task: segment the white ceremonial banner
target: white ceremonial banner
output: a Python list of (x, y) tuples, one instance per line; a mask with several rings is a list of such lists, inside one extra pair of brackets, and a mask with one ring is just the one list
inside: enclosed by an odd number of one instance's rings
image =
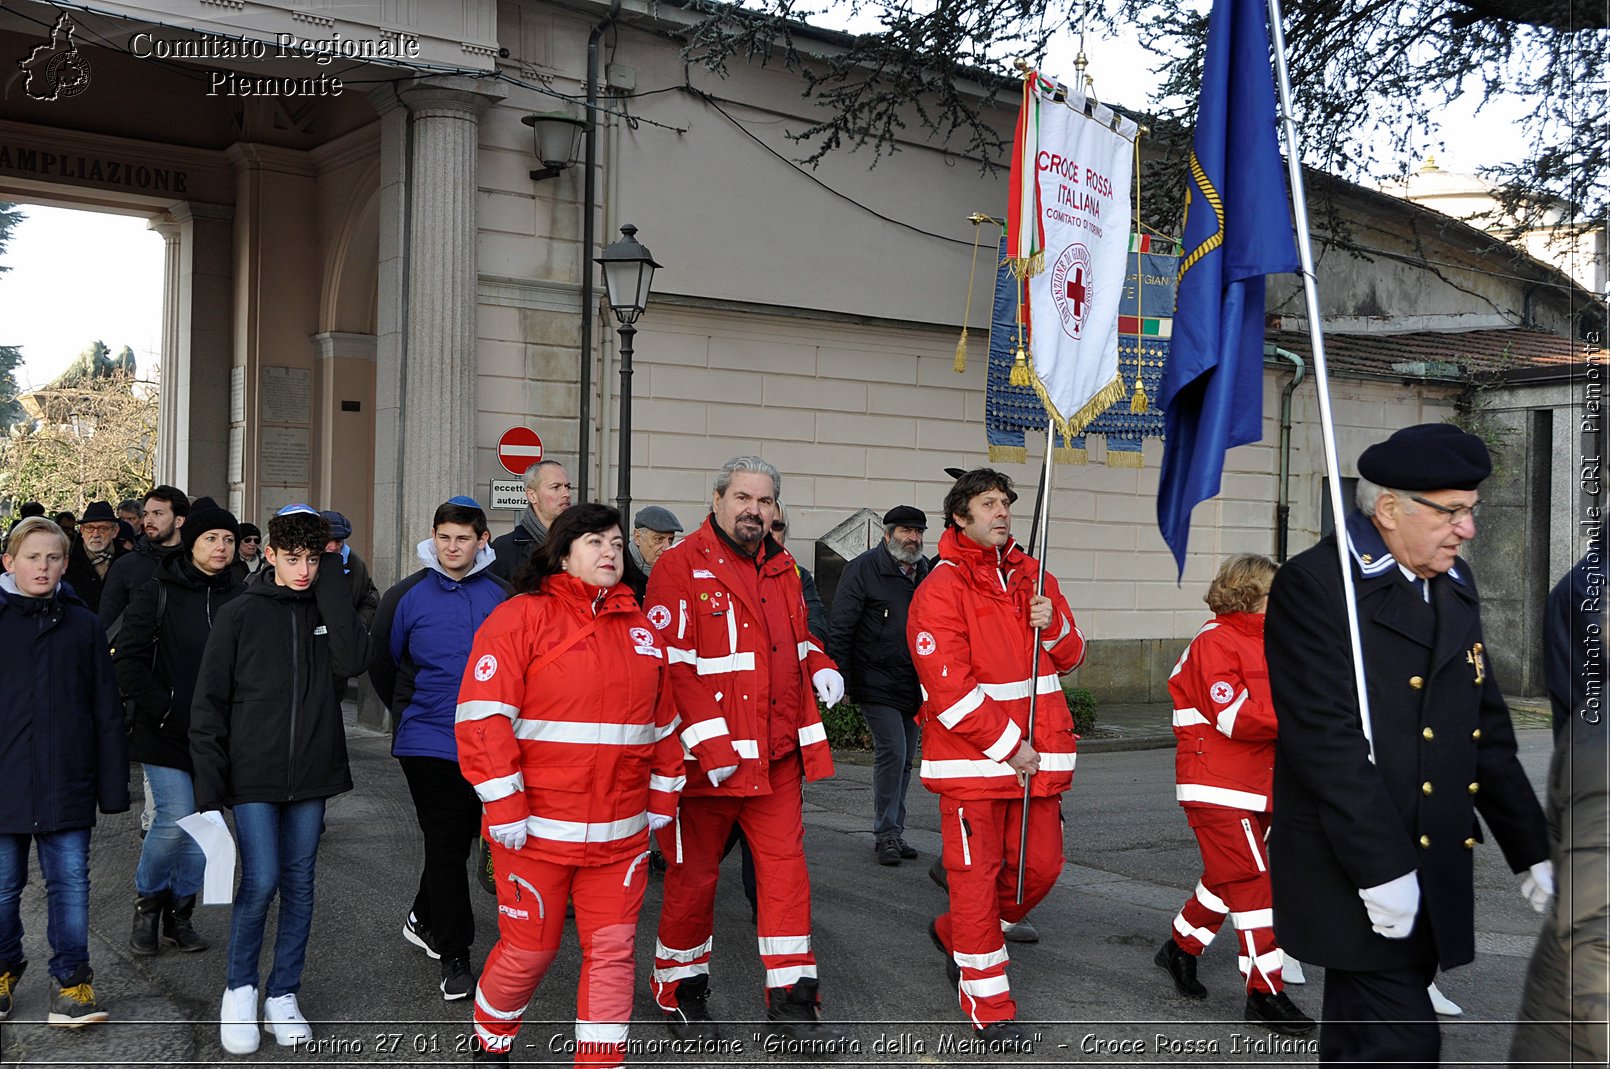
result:
[(1044, 236), (1044, 269), (1029, 279), (1030, 343), (1036, 388), (1060, 435), (1074, 436), (1127, 392), (1118, 368), (1118, 320), (1131, 228), (1135, 124), (1096, 104), (1087, 117), (1085, 97), (1068, 89), (1064, 104), (1041, 91), (1038, 101), (1038, 147), (1036, 158), (1039, 208)]

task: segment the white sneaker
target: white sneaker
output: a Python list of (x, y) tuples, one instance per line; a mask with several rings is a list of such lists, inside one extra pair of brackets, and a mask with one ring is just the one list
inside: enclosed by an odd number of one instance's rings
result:
[(265, 1018), (264, 1029), (272, 1034), (280, 1046), (293, 1046), (298, 1043), (306, 1043), (312, 1041), (313, 1033), (309, 1023), (300, 1011), (295, 993), (269, 998), (264, 1003)]
[(1463, 1014), (1462, 1007), (1450, 1000), (1437, 987), (1433, 982), (1427, 989), (1435, 1013), (1440, 1016), (1457, 1017)]
[(1282, 980), (1284, 984), (1302, 985), (1306, 983), (1306, 978), (1300, 961), (1289, 955), (1285, 955), (1281, 971)]
[(220, 1041), (226, 1052), (239, 1055), (255, 1053), (259, 1049), (260, 1038), (257, 1009), (257, 988), (249, 986), (225, 989), (220, 1008)]

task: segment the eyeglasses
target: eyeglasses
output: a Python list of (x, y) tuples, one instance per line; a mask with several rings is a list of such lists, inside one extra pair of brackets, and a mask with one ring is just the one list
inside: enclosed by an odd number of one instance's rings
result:
[(787, 527), (785, 523), (781, 521), (773, 521), (770, 526), (770, 530), (774, 533), (786, 533)]
[(241, 538), (241, 542), (246, 543), (248, 542), (253, 543), (261, 542), (259, 536), (245, 536)]
[(1410, 494), (1410, 500), (1430, 508), (1446, 517), (1450, 526), (1456, 526), (1468, 519), (1474, 521), (1479, 513), (1481, 502), (1467, 506), (1447, 506), (1418, 495)]

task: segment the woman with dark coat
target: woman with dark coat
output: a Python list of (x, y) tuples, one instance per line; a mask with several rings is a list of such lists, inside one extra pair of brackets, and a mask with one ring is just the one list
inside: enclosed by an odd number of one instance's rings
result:
[(183, 952), (205, 951), (209, 944), (193, 929), (191, 921), (206, 866), (200, 846), (175, 823), (183, 816), (196, 811), (189, 744), (190, 706), (203, 651), (218, 609), (245, 589), (234, 566), (238, 523), (227, 510), (213, 508), (191, 513), (181, 531), (182, 551), (162, 561), (155, 576), (131, 597), (113, 656), (119, 687), (133, 709), (129, 738), (130, 759), (142, 763), (154, 804), (154, 819), (143, 845), (135, 876), (136, 899), (130, 946), (136, 955), (155, 956), (163, 943)]

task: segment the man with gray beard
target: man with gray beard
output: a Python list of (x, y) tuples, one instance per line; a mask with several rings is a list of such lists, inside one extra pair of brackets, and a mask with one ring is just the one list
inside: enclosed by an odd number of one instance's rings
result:
[(927, 516), (914, 506), (901, 505), (884, 515), (884, 539), (846, 565), (835, 594), (829, 632), (829, 656), (839, 665), (874, 739), (874, 847), (878, 863), (891, 866), (920, 855), (903, 838), (912, 757), (917, 753), (921, 729), (915, 719), (922, 698), (906, 639), (906, 618), (916, 587), (928, 574), (929, 563), (922, 555)]

